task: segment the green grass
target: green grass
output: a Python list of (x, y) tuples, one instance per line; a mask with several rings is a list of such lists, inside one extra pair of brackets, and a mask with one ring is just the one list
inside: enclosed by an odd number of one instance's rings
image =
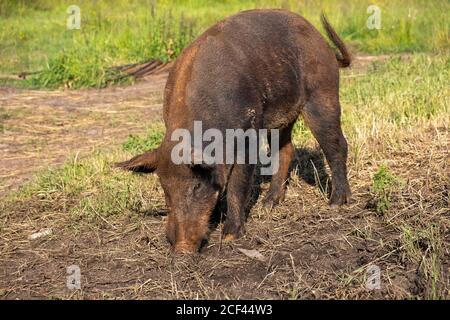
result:
[(382, 165), (374, 175), (372, 188), (375, 195), (375, 208), (377, 213), (383, 214), (390, 209), (391, 205), (391, 194), (398, 185), (400, 184), (398, 178), (393, 175), (386, 166)]
[(343, 111), (342, 119), (345, 135), (353, 142), (351, 146), (356, 154), (352, 164), (357, 171), (361, 169), (363, 164), (358, 161), (366, 153), (373, 153), (379, 143), (388, 140), (394, 148), (406, 138), (409, 134), (420, 131), (419, 128), (434, 122), (449, 124), (450, 106), (450, 92), (448, 86), (450, 79), (450, 59), (448, 53), (436, 54), (438, 55), (416, 54), (405, 57), (399, 57), (385, 61), (375, 62), (369, 70), (363, 71), (356, 71), (342, 76), (341, 87), (341, 103)]
[(153, 178), (145, 180), (136, 175), (131, 175), (113, 168), (111, 164), (125, 154), (114, 152), (107, 153), (103, 152), (96, 152), (87, 159), (78, 159), (72, 156), (61, 168), (45, 170), (35, 176), (35, 180), (24, 187), (20, 193), (14, 195), (14, 199), (17, 203), (32, 198), (38, 199), (44, 204), (42, 209), (52, 208), (56, 205), (71, 216), (75, 221), (81, 219), (91, 221), (100, 221), (105, 218), (119, 214), (144, 211), (150, 204), (143, 199), (151, 199), (150, 193), (158, 188)]
[(164, 130), (163, 126), (159, 125), (153, 125), (148, 129), (148, 133), (144, 136), (138, 135), (131, 135), (124, 141), (122, 146), (124, 151), (127, 151), (135, 153), (141, 153), (146, 151), (151, 150), (159, 146), (161, 142), (164, 137)]
[(32, 1), (4, 0), (0, 5), (0, 74), (28, 71), (44, 70), (26, 82), (26, 86), (54, 88), (60, 86), (72, 88), (85, 87), (101, 87), (116, 82), (116, 75), (107, 70), (110, 66), (138, 62), (152, 58), (168, 61), (174, 59), (189, 42), (218, 20), (244, 9), (283, 7), (302, 14), (320, 29), (319, 14), (324, 10), (340, 35), (357, 50), (371, 54), (409, 52), (438, 51), (449, 49), (449, 23), (447, 17), (450, 7), (447, 1), (403, 0), (374, 2), (382, 9), (382, 27), (380, 31), (366, 29), (366, 22), (368, 15), (366, 11), (372, 1), (342, 0), (295, 1), (279, 0), (230, 0), (222, 1), (204, 0), (174, 1), (160, 0), (110, 1), (106, 0), (77, 2), (81, 10), (81, 30), (66, 30), (67, 8), (73, 1), (38, 0)]

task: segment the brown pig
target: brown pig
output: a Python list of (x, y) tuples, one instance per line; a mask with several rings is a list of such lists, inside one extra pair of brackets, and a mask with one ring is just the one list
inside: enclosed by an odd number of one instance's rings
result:
[(350, 55), (344, 44), (323, 15), (322, 22), (328, 36), (339, 52), (335, 52), (314, 26), (297, 14), (284, 10), (252, 10), (239, 13), (220, 22), (209, 29), (183, 51), (176, 61), (169, 75), (165, 90), (164, 107), (165, 137), (158, 148), (119, 164), (121, 168), (137, 172), (157, 173), (164, 191), (166, 203), (169, 209), (167, 224), (167, 238), (175, 252), (198, 252), (207, 240), (211, 229), (211, 217), (221, 198), (226, 199), (227, 211), (223, 229), (224, 240), (231, 240), (244, 235), (245, 209), (255, 172), (255, 164), (245, 163), (173, 163), (172, 152), (177, 143), (171, 138), (175, 130), (182, 128), (192, 133), (194, 129), (194, 121), (201, 121), (203, 130), (215, 128), (223, 132), (228, 129), (279, 129), (279, 169), (272, 177), (270, 187), (264, 200), (266, 206), (271, 207), (284, 199), (289, 168), (294, 152), (291, 137), (292, 128), (300, 114), (319, 143), (332, 170), (332, 191), (329, 205), (342, 205), (349, 200), (350, 190), (347, 178), (347, 143), (341, 130), (339, 92), (339, 68), (349, 67), (351, 60)]

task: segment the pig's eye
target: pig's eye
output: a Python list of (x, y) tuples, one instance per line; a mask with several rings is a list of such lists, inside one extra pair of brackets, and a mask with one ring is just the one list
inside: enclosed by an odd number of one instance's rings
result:
[(201, 183), (199, 182), (198, 182), (194, 185), (193, 190), (194, 193), (198, 191), (201, 187)]
[(201, 182), (197, 182), (192, 188), (192, 196), (197, 197), (202, 197), (200, 196), (204, 195), (204, 184)]

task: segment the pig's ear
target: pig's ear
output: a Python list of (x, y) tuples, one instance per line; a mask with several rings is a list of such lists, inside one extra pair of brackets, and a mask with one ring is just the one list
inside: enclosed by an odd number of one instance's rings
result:
[(151, 173), (157, 169), (158, 165), (159, 154), (158, 149), (154, 149), (143, 154), (135, 157), (127, 161), (115, 164), (115, 167), (120, 169), (143, 173)]

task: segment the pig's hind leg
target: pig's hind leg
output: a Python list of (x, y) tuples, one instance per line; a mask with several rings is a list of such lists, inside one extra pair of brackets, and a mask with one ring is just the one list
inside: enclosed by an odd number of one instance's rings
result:
[(351, 195), (349, 184), (347, 178), (347, 168), (346, 164), (348, 149), (347, 142), (342, 132), (340, 120), (340, 108), (339, 99), (322, 94), (318, 97), (312, 98), (305, 106), (302, 113), (306, 123), (319, 143), (324, 153), (332, 172), (332, 191), (329, 203), (332, 206), (338, 206), (348, 202)]

